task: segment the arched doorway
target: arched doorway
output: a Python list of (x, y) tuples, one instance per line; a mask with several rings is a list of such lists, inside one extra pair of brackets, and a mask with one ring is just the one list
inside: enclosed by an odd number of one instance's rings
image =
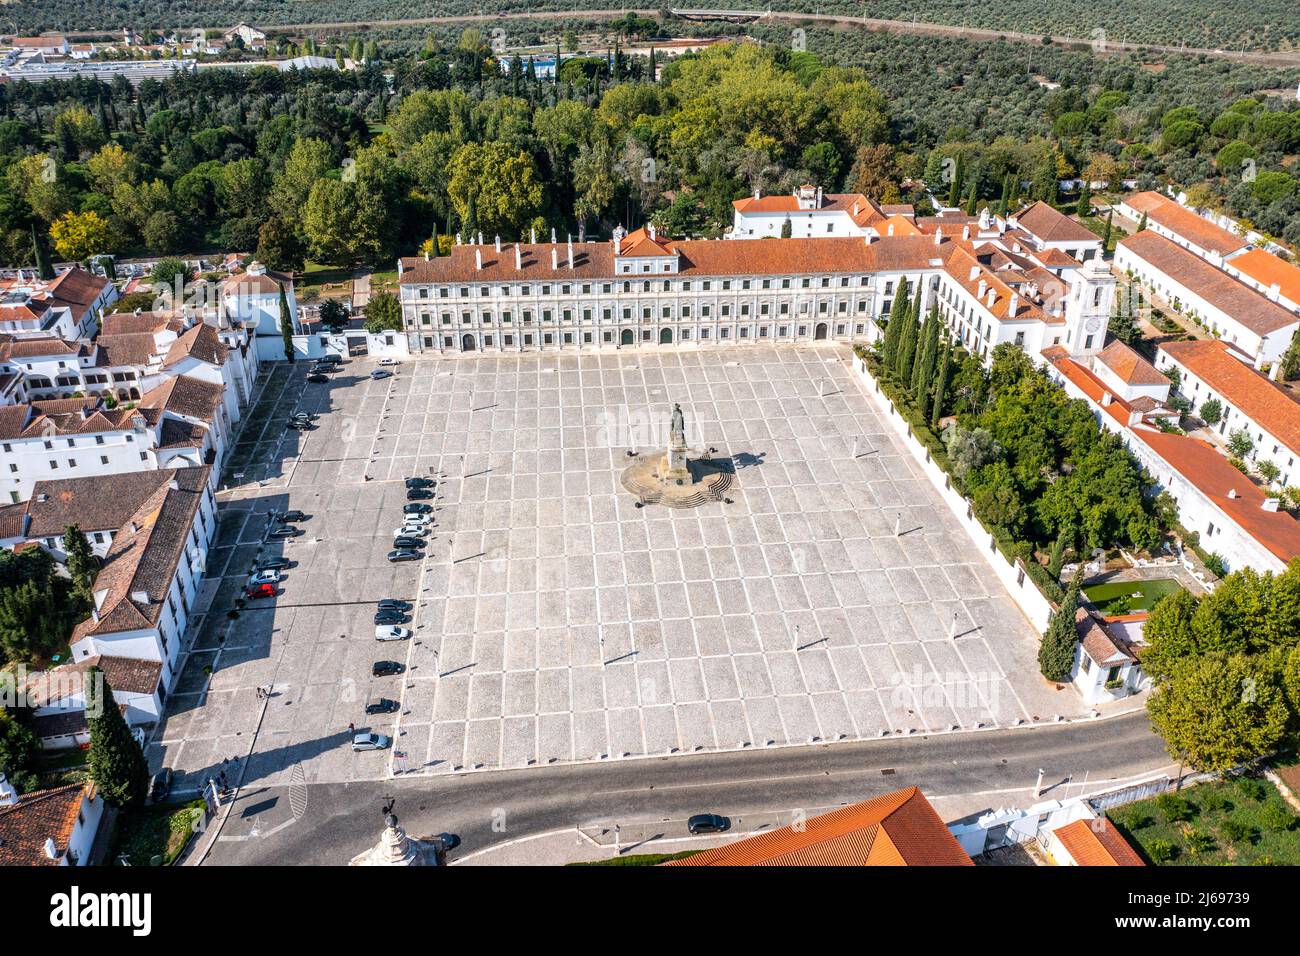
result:
[(673, 340), (671, 328), (662, 328), (659, 334), (659, 344), (671, 344)]
[(462, 351), (466, 352), (475, 351), (475, 340), (473, 335), (467, 333), (462, 336)]
[(630, 329), (623, 329), (620, 338), (620, 344), (624, 346), (634, 345), (634, 332)]
[(814, 336), (815, 340), (825, 340), (827, 337), (828, 329), (826, 323), (818, 323), (815, 328), (815, 332)]

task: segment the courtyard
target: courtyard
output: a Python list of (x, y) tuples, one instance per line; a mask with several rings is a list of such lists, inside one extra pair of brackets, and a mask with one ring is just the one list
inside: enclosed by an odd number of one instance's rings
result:
[[(248, 760), (242, 783), (264, 785), (378, 779), (394, 772), (431, 774), (965, 731), (1083, 715), (1078, 696), (1042, 682), (1036, 663), (1038, 637), (860, 390), (844, 348), (828, 346), (473, 357), (404, 362), (390, 379), (371, 380), (372, 359), (353, 358), (328, 385), (305, 384), (305, 369), (278, 368), (233, 455), (209, 572), (215, 594), (149, 755), (195, 785), (229, 760)], [(736, 469), (728, 499), (689, 510), (640, 507), (618, 482), (632, 452), (661, 454), (673, 403), (682, 404), (689, 445), (732, 458)], [(386, 559), (411, 475), (437, 479), (433, 532), (424, 560), (391, 565)], [(278, 553), (292, 560), (277, 597), (227, 615), (254, 559)], [(380, 597), (413, 602), (412, 641), (376, 643), (372, 615)], [(302, 537), (266, 542), (268, 509), (306, 511)], [(354, 754), (348, 745), (348, 724), (394, 736), (393, 750)], [(283, 432), (284, 418), (299, 408), (320, 415), (313, 432)], [(401, 703), (394, 714), (366, 718), (364, 704), (381, 696)], [(401, 676), (371, 677), (371, 663), (387, 658), (406, 666)]]

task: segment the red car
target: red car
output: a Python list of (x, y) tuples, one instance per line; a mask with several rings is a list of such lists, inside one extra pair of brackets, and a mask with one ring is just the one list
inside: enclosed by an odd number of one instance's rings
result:
[(247, 598), (252, 599), (267, 597), (275, 597), (277, 592), (275, 586), (270, 583), (265, 583), (258, 585), (244, 588), (244, 593)]

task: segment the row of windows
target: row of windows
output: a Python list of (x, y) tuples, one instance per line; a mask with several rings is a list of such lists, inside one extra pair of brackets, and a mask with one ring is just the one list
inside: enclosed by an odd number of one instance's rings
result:
[[(815, 328), (807, 325), (760, 326), (755, 329), (749, 326), (731, 327), (723, 326), (716, 329), (716, 339), (720, 341), (739, 340), (779, 338), (806, 337), (825, 338), (828, 331), (827, 323), (819, 323)], [(530, 333), (501, 335), (499, 345), (503, 347), (546, 345), (572, 345), (579, 344), (588, 345), (595, 344), (598, 333), (603, 344), (613, 344), (615, 340), (613, 330), (599, 332)], [(444, 350), (472, 351), (478, 348), (492, 348), (498, 345), (497, 337), (492, 332), (482, 336), (480, 346), (478, 337), (468, 333), (457, 339), (455, 335), (424, 336), (422, 341), (424, 348), (437, 348), (439, 339)], [(657, 332), (653, 329), (641, 329), (639, 335), (632, 329), (621, 329), (618, 340), (620, 345), (632, 345), (638, 342), (672, 344), (674, 340), (674, 329), (662, 328)], [(715, 330), (706, 327), (696, 330), (687, 328), (676, 331), (677, 339), (684, 342), (694, 340), (713, 341)], [(866, 328), (865, 323), (837, 323), (834, 330), (835, 336), (864, 335)]]
[[(415, 299), (428, 299), (432, 297), (431, 289), (436, 288), (438, 298), (451, 298), (453, 294), (461, 298), (468, 298), (476, 293), (477, 297), (549, 295), (571, 295), (576, 288), (583, 295), (590, 295), (599, 284), (600, 294), (613, 295), (616, 283), (624, 294), (674, 291), (673, 279), (592, 283), (565, 283), (465, 285), (460, 286), (440, 285), (435, 287), (423, 286), (416, 287)], [(675, 291), (686, 292), (719, 290), (723, 291), (761, 289), (794, 289), (867, 287), (871, 285), (873, 276), (812, 276), (753, 279), (680, 280), (675, 283)], [(887, 294), (893, 285), (891, 281), (886, 283)]]
[[(102, 435), (93, 435), (93, 441), (86, 441), (83, 446), (100, 445), (105, 445), (105, 437)], [(55, 446), (55, 440), (51, 439), (45, 439), (42, 444), (46, 450), (53, 450)], [(70, 437), (65, 439), (66, 443), (66, 447), (71, 448), (80, 447), (75, 438)], [(13, 445), (10, 443), (5, 443), (0, 446), (4, 452), (9, 453), (13, 452)], [(125, 434), (125, 438), (127, 442), (133, 442), (133, 434)]]
[[(693, 319), (693, 306), (677, 306), (659, 306), (659, 319)], [(835, 313), (842, 315), (849, 313), (849, 303), (846, 299), (834, 302), (820, 301), (816, 310), (817, 315), (830, 315), (832, 303)], [(776, 312), (772, 311), (773, 302), (758, 303), (758, 314), (764, 316), (772, 314), (791, 315), (790, 302), (776, 303)], [(572, 323), (579, 310), (563, 309), (559, 311), (561, 323)], [(639, 311), (641, 320), (656, 319), (654, 306), (642, 306)], [(476, 320), (474, 311), (464, 310), (459, 313), (460, 324), (471, 324)], [(614, 308), (607, 307), (600, 310), (600, 321), (606, 323), (614, 321)], [(541, 323), (549, 323), (555, 320), (555, 310), (543, 308), (540, 312)], [(585, 308), (580, 311), (580, 322), (594, 322), (595, 309)], [(725, 303), (718, 307), (718, 315), (723, 318), (733, 316), (733, 304)], [(520, 315), (522, 324), (531, 324), (534, 320), (534, 309), (523, 309)], [(633, 307), (625, 306), (620, 309), (622, 321), (633, 321), (635, 313)], [(477, 315), (480, 322), (490, 324), (495, 320), (492, 311), (484, 310)], [(453, 325), (453, 313), (443, 311), (439, 316), (439, 325)], [(514, 320), (514, 311), (505, 310), (500, 313), (500, 323), (511, 324)], [(419, 316), (419, 324), (426, 327), (433, 324), (432, 313), (422, 312)], [(751, 315), (751, 303), (741, 303), (735, 314), (744, 317)], [(713, 305), (701, 305), (700, 318), (712, 318)], [(857, 301), (856, 312), (863, 313), (867, 312), (867, 299)], [(810, 303), (800, 304), (799, 314), (811, 314)], [(407, 327), (413, 327), (416, 321), (408, 316)]]

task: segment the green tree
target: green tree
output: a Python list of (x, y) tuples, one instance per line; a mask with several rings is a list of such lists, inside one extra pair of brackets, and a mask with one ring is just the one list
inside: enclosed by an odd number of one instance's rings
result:
[(946, 403), (951, 367), (951, 359), (952, 345), (951, 340), (945, 337), (943, 347), (939, 357), (929, 419), (932, 427), (937, 429), (940, 420)]
[(1198, 416), (1208, 425), (1215, 425), (1222, 419), (1222, 403), (1216, 398), (1212, 398), (1202, 403), (1199, 409)]
[(1061, 682), (1069, 680), (1073, 664), (1078, 636), (1076, 618), (1082, 573), (1080, 568), (1071, 582), (1060, 605), (1052, 614), (1040, 644), (1038, 659), (1041, 673), (1047, 680)]
[(904, 327), (909, 301), (907, 277), (899, 279), (899, 285), (890, 307), (889, 318), (882, 341), (881, 353), (882, 361), (886, 367), (892, 370), (897, 356), (898, 346)]
[(345, 328), (349, 320), (349, 313), (346, 307), (337, 299), (327, 298), (322, 301), (319, 314), (321, 323), (332, 332), (337, 334)]
[(166, 290), (173, 295), (179, 293), (182, 300), (185, 292), (185, 285), (192, 275), (192, 270), (182, 259), (170, 257), (161, 259), (154, 265), (150, 273), (150, 279), (155, 296)]
[(1083, 178), (1075, 214), (1082, 218), (1090, 217), (1092, 213), (1091, 189), (1090, 182), (1086, 174)]
[(31, 228), (34, 254), (37, 271), (41, 279), (48, 281), (56, 278), (49, 257), (48, 252), (38, 236), (34, 223)]
[(294, 323), (284, 286), (280, 284), (279, 301), (279, 323), (287, 361), (291, 363), (296, 362), (296, 352), (293, 339), (294, 331)]
[(92, 588), (97, 569), (97, 565), (92, 551), (84, 535), (77, 524), (67, 526), (63, 539), (63, 547), (67, 556), (66, 565), (75, 591), (86, 604), (90, 603)]
[(471, 200), (477, 227), (487, 234), (519, 234), (541, 209), (543, 190), (533, 161), (527, 153), (498, 142), (463, 145), (453, 156), (449, 169), (448, 193), (457, 215), (468, 225)]
[(372, 295), (364, 309), (365, 327), (368, 332), (375, 333), (386, 331), (401, 331), (403, 327), (401, 305), (397, 297), (391, 293), (384, 292)]
[(108, 804), (121, 808), (139, 805), (145, 798), (148, 779), (148, 769), (144, 755), (115, 702), (107, 679), (98, 667), (90, 667), (85, 675), (85, 709), (90, 738), (89, 773), (100, 794)]
[[(0, 707), (0, 770), (18, 793), (34, 790), (39, 786), (38, 778), (33, 770), (41, 746), (34, 733), (19, 719), (16, 711)], [(0, 680), (13, 679), (6, 674)]]
[(1227, 446), (1232, 455), (1242, 459), (1254, 449), (1254, 442), (1247, 431), (1243, 428), (1230, 432), (1228, 439)]
[(1165, 742), (1170, 755), (1204, 772), (1223, 772), (1273, 751), (1282, 739), (1288, 723), (1288, 709), (1274, 670), (1242, 654), (1214, 654), (1178, 662), (1147, 703), (1152, 724)]

